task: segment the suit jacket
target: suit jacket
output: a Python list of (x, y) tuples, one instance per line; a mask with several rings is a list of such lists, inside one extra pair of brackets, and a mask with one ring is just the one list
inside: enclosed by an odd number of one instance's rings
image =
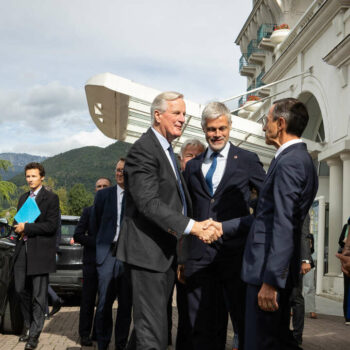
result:
[[(169, 161), (153, 130), (149, 129), (132, 147), (127, 155), (124, 172), (126, 202), (125, 213), (118, 244), (117, 257), (121, 260), (136, 266), (160, 272), (166, 272), (173, 262), (176, 255), (176, 247), (177, 241), (182, 235), (189, 222), (189, 218), (182, 214), (183, 205), (177, 180)], [(192, 206), (185, 182), (180, 173), (187, 203), (187, 215), (191, 217)]]
[[(41, 213), (34, 223), (26, 223), (24, 231), (28, 238), (26, 243), (27, 247), (27, 275), (35, 275), (56, 272), (56, 234), (58, 229), (59, 217), (59, 201), (58, 196), (42, 187), (35, 199)], [(17, 210), (19, 210), (28, 198), (30, 191), (22, 195), (19, 200)], [(17, 240), (17, 251), (23, 242), (18, 240)]]
[(94, 234), (92, 226), (92, 216), (91, 214), (93, 206), (83, 208), (83, 212), (75, 229), (74, 236), (74, 241), (81, 244), (84, 248), (83, 255), (83, 263), (90, 263), (96, 264), (96, 237)]
[(311, 242), (309, 236), (310, 230), (309, 225), (310, 227), (310, 218), (309, 214), (307, 214), (303, 223), (301, 233), (301, 252), (300, 254), (301, 260), (309, 260), (311, 265), (312, 262), (311, 249)]
[[(230, 144), (226, 166), (223, 176), (213, 196), (211, 194), (202, 172), (202, 165), (206, 155), (206, 151), (187, 163), (184, 175), (190, 194), (193, 206), (193, 219), (200, 221), (210, 218), (220, 222), (249, 215), (249, 206), (251, 189), (254, 188), (259, 192), (265, 177), (265, 172), (261, 163), (258, 157), (255, 153), (250, 152)], [(208, 245), (204, 243), (196, 237), (192, 236), (188, 237), (189, 243), (188, 259), (198, 259), (204, 256), (219, 259), (232, 259), (234, 255), (242, 255), (246, 238), (248, 231), (237, 231), (237, 236), (220, 238), (219, 243)], [(240, 263), (238, 267), (240, 272)]]
[(116, 233), (118, 213), (117, 185), (106, 188), (99, 191), (96, 194), (92, 211), (92, 223), (93, 233), (96, 237), (96, 262), (98, 265), (102, 264), (107, 256)]
[(260, 194), (257, 206), (256, 218), (250, 230), (244, 254), (242, 272), (242, 277), (245, 282), (255, 285), (260, 285), (265, 282), (278, 288), (294, 287), (298, 284), (301, 262), (301, 232), (303, 222), (316, 194), (318, 186), (317, 174), (311, 158), (307, 151), (305, 143), (298, 143), (290, 146), (284, 150), (270, 166)]

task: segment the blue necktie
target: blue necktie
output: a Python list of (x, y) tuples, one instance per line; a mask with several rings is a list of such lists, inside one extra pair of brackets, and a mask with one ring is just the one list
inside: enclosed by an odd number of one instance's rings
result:
[(220, 154), (217, 152), (213, 152), (210, 158), (212, 159), (212, 163), (206, 175), (205, 180), (209, 188), (211, 194), (213, 197), (214, 192), (213, 190), (213, 186), (212, 179), (216, 169), (217, 165), (217, 156)]
[(172, 147), (171, 144), (168, 148), (169, 153), (176, 173), (176, 178), (179, 186), (181, 199), (182, 200), (183, 208), (183, 212), (186, 217), (187, 213), (187, 205), (183, 188), (181, 180), (179, 171), (177, 165), (174, 152)]

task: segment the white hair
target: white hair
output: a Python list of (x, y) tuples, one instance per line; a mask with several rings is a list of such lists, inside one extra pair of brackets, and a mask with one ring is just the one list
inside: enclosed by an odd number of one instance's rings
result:
[(180, 98), (184, 98), (183, 94), (177, 92), (169, 91), (168, 92), (164, 92), (155, 97), (151, 105), (151, 108), (150, 112), (151, 116), (151, 123), (153, 126), (154, 122), (154, 114), (156, 110), (160, 112), (160, 113), (164, 113), (167, 109), (167, 101), (173, 101)]
[(224, 104), (220, 102), (210, 102), (204, 109), (202, 113), (201, 125), (203, 130), (205, 129), (207, 120), (210, 119), (216, 119), (223, 115), (227, 117), (228, 121), (231, 125), (232, 120), (231, 117), (231, 113), (227, 106)]

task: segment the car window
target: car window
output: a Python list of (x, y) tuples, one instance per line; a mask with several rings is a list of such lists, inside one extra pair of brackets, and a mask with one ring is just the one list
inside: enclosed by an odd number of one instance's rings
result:
[(73, 237), (76, 224), (68, 223), (66, 223), (62, 222), (61, 231), (61, 235), (67, 237)]

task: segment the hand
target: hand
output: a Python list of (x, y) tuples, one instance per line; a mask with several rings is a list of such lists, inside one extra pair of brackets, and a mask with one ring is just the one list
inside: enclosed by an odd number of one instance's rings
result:
[(184, 271), (185, 265), (183, 264), (179, 264), (177, 268), (177, 278), (180, 283), (185, 284), (185, 280)]
[(201, 222), (195, 222), (190, 233), (196, 236), (205, 243), (211, 243), (217, 240), (222, 234), (221, 224), (213, 221), (211, 219)]
[(25, 224), (26, 223), (19, 223), (16, 225), (14, 225), (15, 229), (15, 232), (18, 234), (22, 234), (24, 232)]
[(343, 273), (350, 277), (350, 256), (346, 256), (338, 253), (337, 255), (336, 253), (337, 258), (339, 258), (341, 262), (342, 266), (341, 266)]
[(309, 263), (303, 262), (301, 266), (301, 270), (300, 273), (304, 275), (310, 271), (311, 269), (311, 264)]
[(264, 282), (258, 294), (258, 304), (260, 308), (264, 311), (268, 311), (272, 312), (278, 310), (279, 306), (277, 302), (277, 292), (276, 288)]

